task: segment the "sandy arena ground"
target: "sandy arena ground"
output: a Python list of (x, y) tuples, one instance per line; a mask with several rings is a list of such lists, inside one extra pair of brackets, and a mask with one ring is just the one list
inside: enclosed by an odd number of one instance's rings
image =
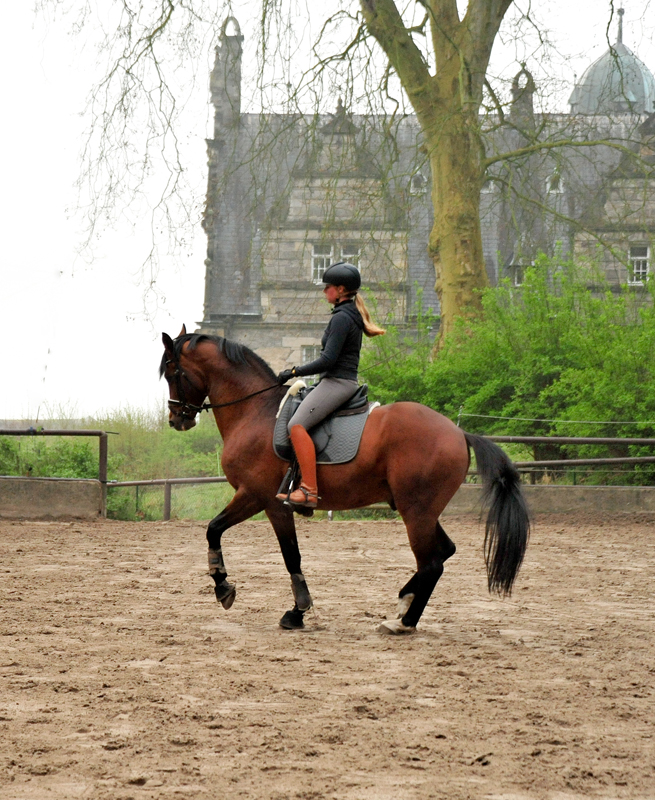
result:
[(481, 529), (476, 519), (447, 517), (444, 525), (458, 546), (414, 637), (384, 637), (374, 630), (385, 614), (394, 616), (396, 593), (411, 574), (413, 562), (401, 522), (299, 522), (303, 567), (318, 610), (304, 631), (284, 632), (276, 623), (291, 603), (290, 584), (268, 522), (249, 522), (225, 534), (223, 547), (229, 573), (239, 586), (236, 604), (227, 613), (214, 600), (206, 570), (204, 526), (197, 522), (137, 523), (0, 522), (2, 597), (0, 628), (0, 797), (4, 800), (118, 800), (174, 797), (367, 800), (479, 799), (655, 798), (655, 519), (645, 516), (537, 518), (526, 561), (511, 600), (501, 601), (486, 594)]

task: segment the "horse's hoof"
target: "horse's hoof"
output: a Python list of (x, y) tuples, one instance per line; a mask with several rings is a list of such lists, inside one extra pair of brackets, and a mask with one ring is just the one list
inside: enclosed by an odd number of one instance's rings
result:
[(224, 580), (222, 583), (215, 586), (215, 593), (217, 601), (221, 603), (224, 609), (227, 610), (233, 605), (236, 595), (236, 587)]
[(383, 634), (392, 635), (411, 634), (416, 631), (416, 627), (412, 626), (407, 626), (403, 624), (401, 619), (395, 619), (393, 620), (386, 620), (379, 625), (376, 631)]
[(287, 630), (300, 629), (304, 628), (304, 620), (303, 622), (304, 612), (297, 609), (293, 609), (286, 612), (281, 619), (279, 623), (280, 627)]

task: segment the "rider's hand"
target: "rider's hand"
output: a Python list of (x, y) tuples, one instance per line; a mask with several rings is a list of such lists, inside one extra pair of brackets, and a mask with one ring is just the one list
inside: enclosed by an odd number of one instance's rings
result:
[(295, 367), (284, 370), (279, 373), (277, 377), (277, 380), (280, 385), (284, 384), (291, 378), (295, 375)]

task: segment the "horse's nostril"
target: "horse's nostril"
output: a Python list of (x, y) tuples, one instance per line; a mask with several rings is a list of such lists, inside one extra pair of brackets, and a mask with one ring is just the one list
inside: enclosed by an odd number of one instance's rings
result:
[(169, 420), (169, 425), (170, 427), (174, 427), (174, 422), (173, 420)]

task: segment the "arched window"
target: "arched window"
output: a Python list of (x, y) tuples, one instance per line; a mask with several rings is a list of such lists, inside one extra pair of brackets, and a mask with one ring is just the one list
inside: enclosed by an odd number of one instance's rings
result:
[(427, 189), (427, 180), (419, 171), (410, 178), (409, 185), (409, 191), (411, 195), (424, 195)]

